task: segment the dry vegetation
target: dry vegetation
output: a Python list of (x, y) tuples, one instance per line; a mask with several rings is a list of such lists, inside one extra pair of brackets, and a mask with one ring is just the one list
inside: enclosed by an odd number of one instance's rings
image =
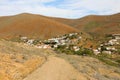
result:
[[(32, 74), (30, 75), (29, 74), (32, 72), (37, 69), (38, 72), (39, 72), (44, 76), (40, 76), (46, 79), (46, 75), (43, 75), (46, 74), (53, 80), (57, 80), (54, 78), (58, 78), (59, 77), (56, 77), (61, 75), (61, 72), (64, 73), (63, 77), (61, 76), (61, 80), (64, 80), (64, 77), (70, 76), (73, 78), (76, 75), (74, 74), (77, 70), (78, 73), (76, 74), (81, 74), (79, 77), (82, 75), (83, 75), (84, 80), (119, 80), (120, 78), (120, 70), (119, 68), (108, 65), (102, 62), (97, 59), (91, 57), (83, 56), (71, 55), (61, 54), (57, 54), (53, 51), (52, 50), (48, 50), (38, 49), (33, 46), (29, 46), (22, 43), (10, 42), (11, 41), (0, 40), (0, 80), (21, 80), (27, 76), (28, 75), (29, 75), (28, 77), (33, 76)], [(62, 61), (64, 60), (65, 64), (69, 64), (71, 67), (73, 66), (75, 70), (76, 71), (71, 73), (74, 75), (70, 75), (68, 70), (67, 66), (63, 66), (63, 61), (62, 63), (60, 58), (64, 58), (63, 59)], [(58, 58), (59, 56), (59, 62), (55, 61), (57, 60), (52, 59), (52, 63), (49, 59), (52, 56), (56, 57)], [(56, 76), (50, 73), (49, 70), (51, 69), (52, 73), (54, 70), (54, 74), (58, 75)], [(36, 71), (35, 74), (35, 75), (39, 76), (39, 75)], [(44, 64), (46, 64), (46, 66), (44, 70), (41, 68), (44, 68), (45, 65)], [(55, 64), (59, 66), (55, 68)], [(35, 76), (34, 75), (35, 80), (37, 80)], [(40, 67), (41, 65), (43, 63), (42, 67)], [(48, 75), (46, 72), (46, 71), (49, 73)], [(51, 62), (50, 64), (47, 63)], [(60, 67), (61, 65), (63, 67)], [(59, 67), (59, 69), (57, 69), (58, 67)], [(75, 79), (78, 80), (80, 79)], [(50, 54), (51, 56), (49, 56)], [(44, 63), (45, 61), (46, 63)], [(38, 69), (36, 68), (40, 68)], [(40, 69), (40, 71), (38, 70)], [(42, 70), (43, 72), (41, 72)], [(43, 74), (41, 73), (45, 73)], [(39, 78), (41, 77), (37, 77)], [(67, 76), (66, 75), (67, 73)]]
[(44, 62), (44, 58), (43, 57), (35, 56), (22, 55), (18, 54), (14, 55), (16, 54), (12, 54), (0, 53), (0, 80), (21, 80), (33, 71)]
[(26, 13), (24, 13), (22, 14), (16, 15), (14, 16), (0, 17), (0, 37), (15, 37), (19, 35), (21, 35), (31, 37), (35, 37), (39, 38), (44, 39), (57, 36), (58, 35), (62, 35), (66, 33), (74, 32), (78, 32), (79, 31), (74, 28), (80, 29), (78, 30), (89, 33), (93, 36), (99, 36), (100, 39), (100, 35), (103, 36), (106, 34), (120, 33), (120, 21), (119, 23), (120, 18), (120, 14), (116, 14), (112, 15), (102, 16), (92, 15), (88, 16), (78, 19), (67, 19), (61, 18), (47, 17), (39, 15), (30, 14)]
[[(37, 68), (44, 63), (46, 59), (44, 55), (48, 54), (48, 50), (44, 51), (42, 50), (38, 50), (35, 48), (25, 45), (19, 43), (15, 43), (7, 41), (1, 40), (0, 43), (0, 80), (21, 80)], [(42, 54), (45, 53), (47, 54)]]
[(0, 17), (0, 37), (4, 38), (8, 38), (15, 37), (20, 35), (29, 37), (36, 38), (44, 39), (54, 37), (58, 35), (62, 35), (67, 33), (76, 32), (78, 31), (76, 29), (64, 24), (58, 22), (47, 18), (39, 15), (36, 15), (24, 13), (22, 14), (21, 14), (9, 17)]
[[(62, 58), (67, 61), (74, 66), (75, 69), (85, 76), (89, 80), (120, 80), (120, 70), (119, 68), (108, 65), (94, 58), (82, 56), (71, 55), (61, 54), (57, 54), (53, 51), (52, 50), (48, 50), (38, 49), (33, 46), (29, 46), (22, 43), (13, 42), (2, 40), (0, 40), (0, 80), (21, 80), (40, 66), (45, 62), (49, 55), (57, 55), (57, 57)], [(44, 39), (57, 36), (57, 35), (61, 35), (66, 33), (75, 32), (79, 32), (75, 28), (91, 34), (93, 36), (97, 36), (99, 39), (98, 35), (103, 35), (111, 33), (120, 33), (120, 14), (118, 14), (107, 16), (90, 16), (84, 17), (80, 19), (72, 19), (52, 18), (38, 15), (26, 14), (20, 14), (18, 15), (6, 17), (0, 17), (0, 37), (4, 38), (8, 38), (15, 37), (20, 35), (25, 36), (27, 36), (31, 38), (38, 38)], [(96, 44), (98, 44), (93, 41), (93, 42), (90, 40), (85, 43), (85, 40), (81, 42), (87, 44), (85, 47)], [(90, 35), (86, 34), (85, 33), (84, 37), (91, 37)], [(53, 62), (51, 66), (55, 66), (53, 64)], [(72, 26), (76, 28), (69, 27)], [(63, 67), (60, 67), (60, 71), (61, 69)]]
[[(88, 16), (78, 19), (70, 19), (56, 18), (52, 18), (52, 19), (62, 23), (66, 24), (70, 26), (73, 26), (75, 28), (80, 29), (78, 30), (83, 31), (89, 33), (93, 36), (97, 37), (98, 38), (100, 38), (100, 36), (104, 36), (106, 34), (120, 33), (120, 15), (118, 12), (118, 14), (103, 16), (92, 15)], [(98, 36), (99, 34), (99, 37)]]
[(100, 61), (97, 59), (91, 57), (83, 56), (69, 55), (62, 54), (57, 56), (66, 60), (76, 68), (77, 70), (88, 78), (88, 80), (120, 80), (120, 70), (118, 66), (118, 68), (116, 67), (111, 66), (106, 64), (105, 63)]

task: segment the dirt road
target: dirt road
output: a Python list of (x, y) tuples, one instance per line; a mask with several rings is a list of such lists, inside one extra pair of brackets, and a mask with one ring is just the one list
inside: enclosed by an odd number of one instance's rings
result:
[(87, 80), (86, 77), (81, 74), (71, 65), (66, 61), (63, 59), (57, 57), (51, 56), (49, 56), (49, 57), (46, 63), (45, 63), (39, 68), (31, 74), (27, 76), (24, 80)]

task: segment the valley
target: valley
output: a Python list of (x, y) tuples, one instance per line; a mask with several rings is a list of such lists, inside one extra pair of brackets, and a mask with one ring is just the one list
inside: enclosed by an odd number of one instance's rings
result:
[(50, 17), (40, 15), (25, 13), (21, 13), (23, 14), (19, 14), (11, 16), (6, 16), (0, 17), (0, 80), (120, 80), (120, 68), (119, 70), (120, 64), (120, 28), (119, 26), (120, 14), (118, 14), (103, 16), (92, 15), (88, 16), (78, 19), (69, 19)]

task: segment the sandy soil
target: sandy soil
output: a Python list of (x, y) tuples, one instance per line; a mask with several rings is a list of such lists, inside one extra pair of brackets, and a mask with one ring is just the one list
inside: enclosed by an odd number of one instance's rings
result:
[(66, 61), (63, 59), (51, 56), (47, 59), (49, 60), (44, 64), (43, 65), (43, 66), (39, 68), (34, 72), (24, 79), (25, 80), (87, 80), (84, 75), (80, 74), (75, 68)]

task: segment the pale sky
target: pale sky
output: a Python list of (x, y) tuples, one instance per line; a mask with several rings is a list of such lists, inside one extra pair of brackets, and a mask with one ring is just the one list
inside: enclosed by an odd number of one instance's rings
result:
[(0, 16), (13, 15), (21, 13), (30, 13), (43, 15), (48, 16), (58, 17), (67, 18), (78, 18), (88, 15), (108, 15), (118, 13), (120, 12), (120, 0), (0, 0)]

